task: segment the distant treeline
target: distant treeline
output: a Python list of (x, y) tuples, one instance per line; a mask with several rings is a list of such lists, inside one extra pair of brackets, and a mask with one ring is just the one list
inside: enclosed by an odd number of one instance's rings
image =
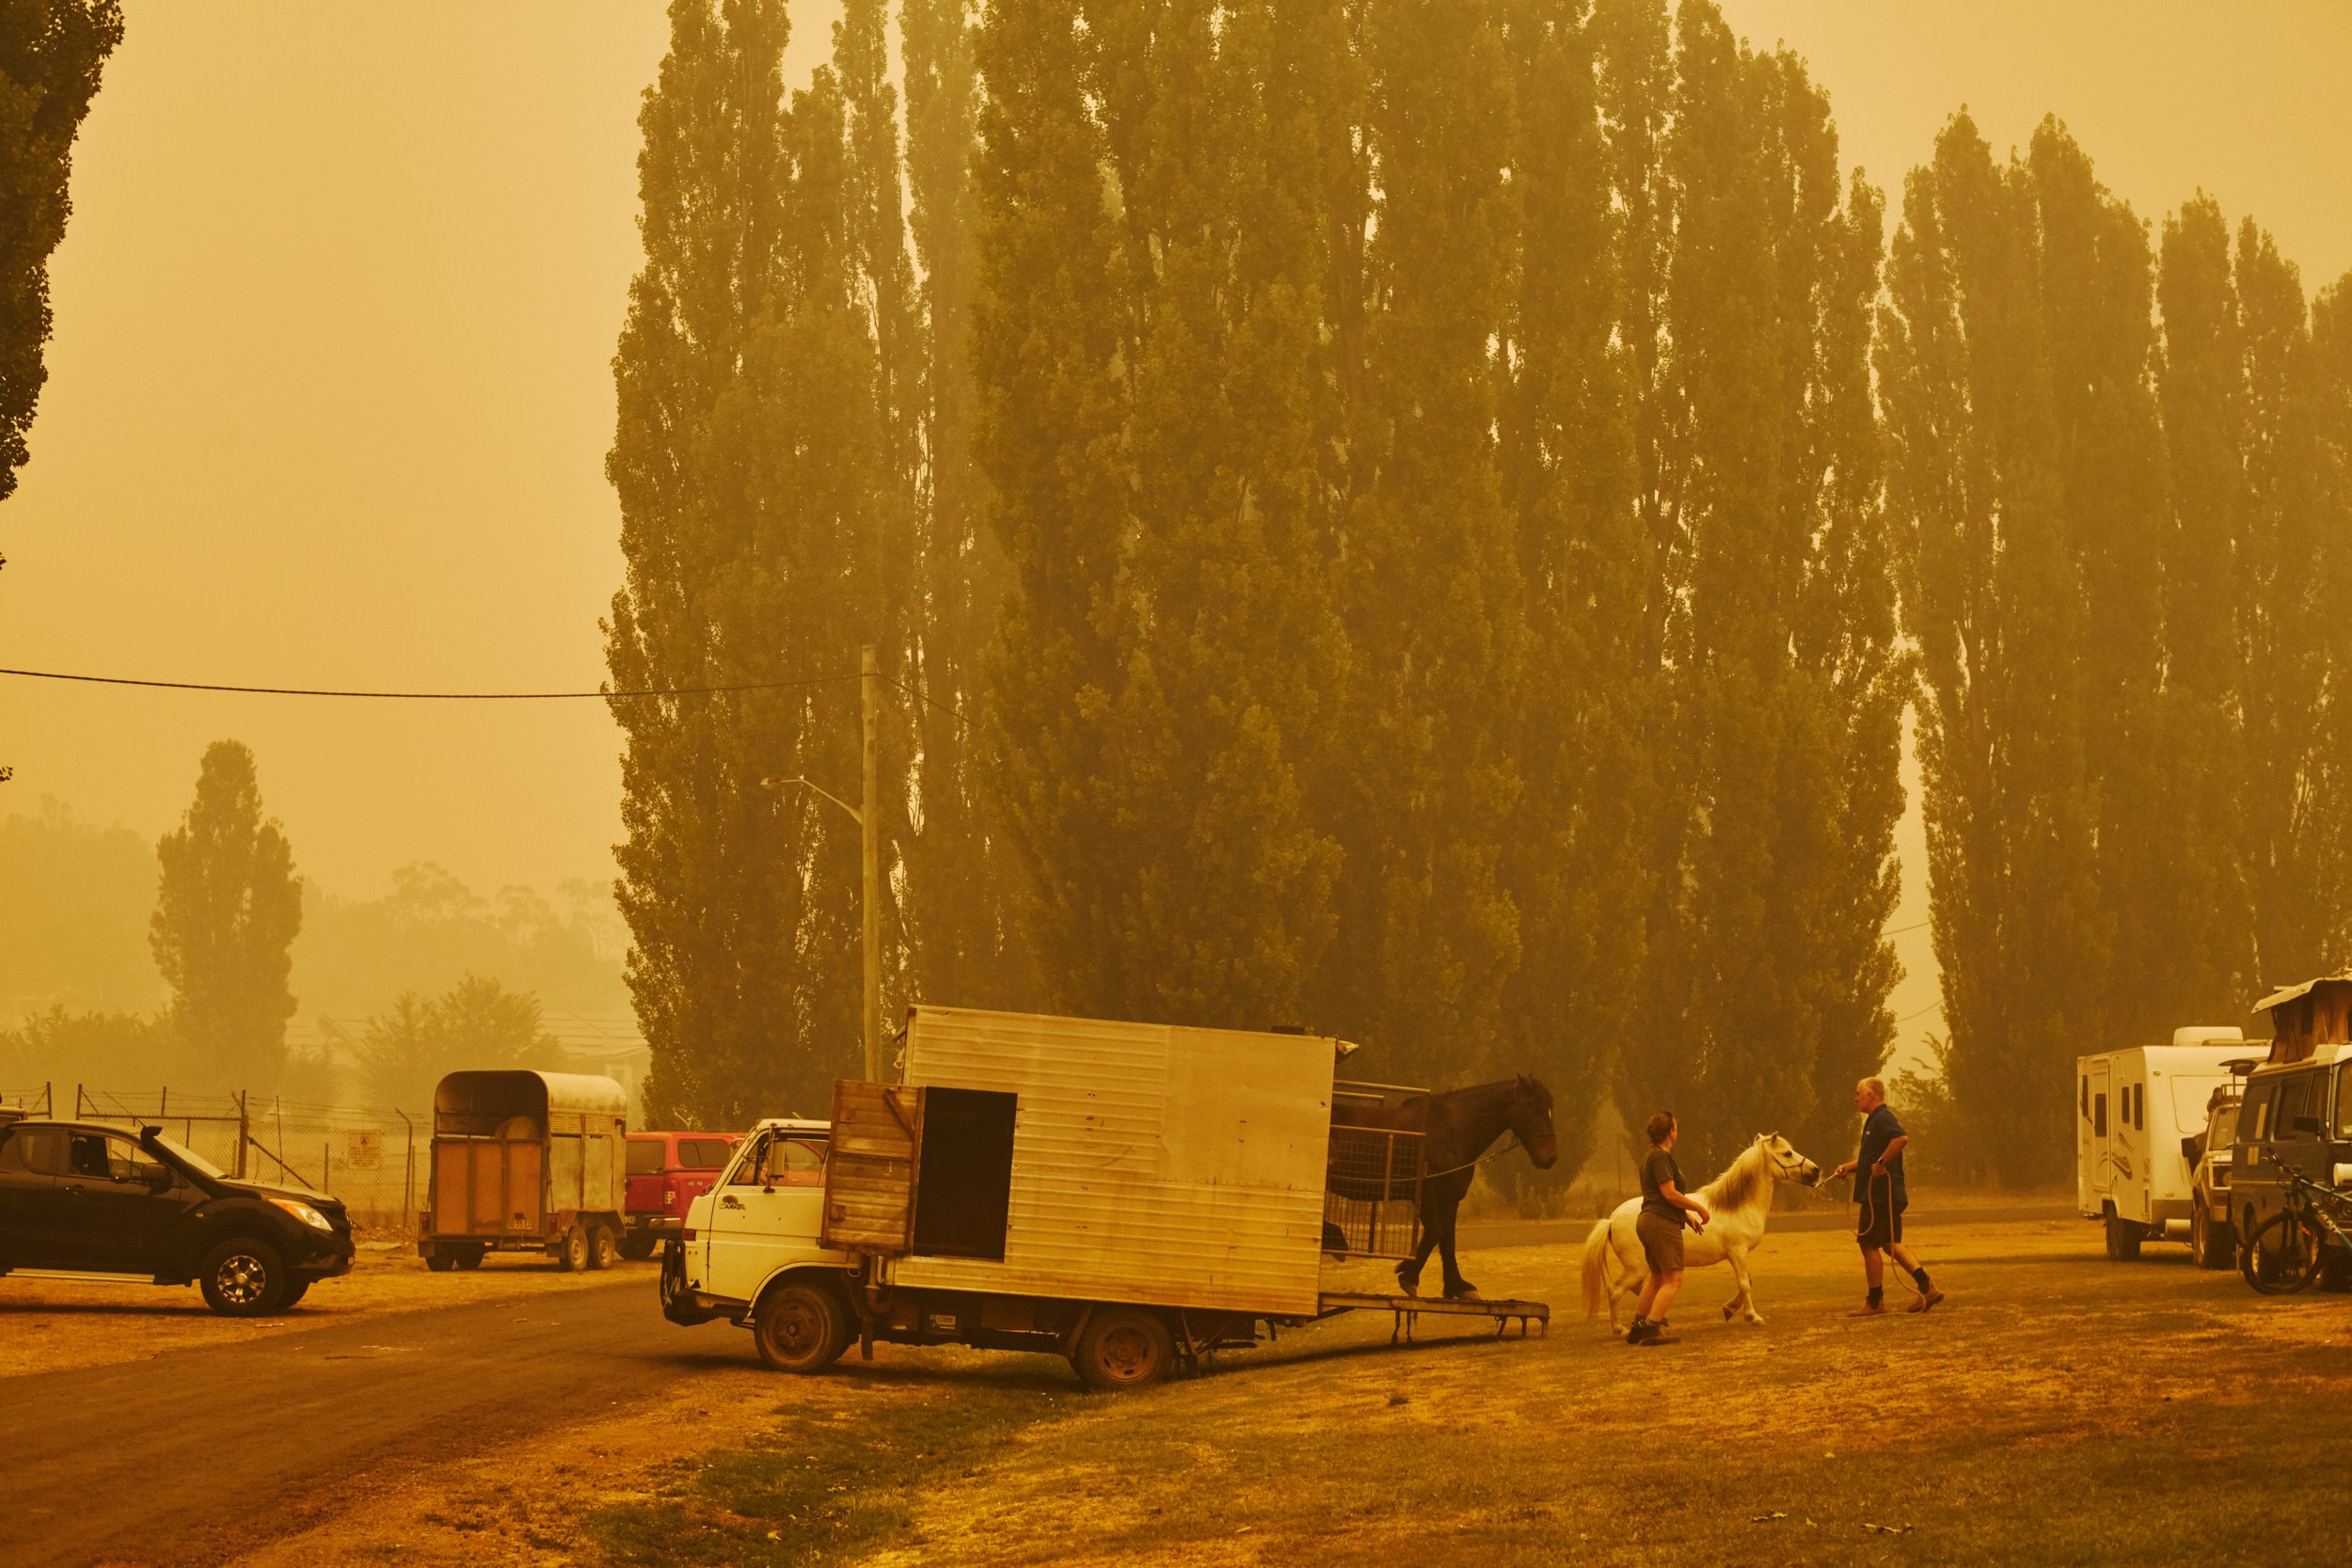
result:
[(1830, 104), (1794, 55), (1750, 50), (1707, 0), (1284, 0), (1220, 5), (902, 0), (900, 112), (882, 0), (847, 0), (831, 64), (787, 93), (779, 0), (673, 0), (671, 50), (641, 115), (644, 258), (615, 360), (625, 582), (608, 623), (611, 674), (626, 689), (814, 680), (780, 690), (623, 703), (628, 981), (654, 1056), (652, 1104), (715, 1126), (820, 1100), (824, 1080), (856, 1069), (857, 828), (784, 777), (855, 788), (858, 645), (876, 642), (895, 696), (883, 730), (888, 995), (1233, 1026), (1300, 1022), (1364, 1041), (1370, 1076), (1449, 1084), (1533, 1069), (1568, 1104), (1677, 1109), (1700, 1164), (1775, 1127), (1821, 1155), (1845, 1141), (1851, 1082), (1888, 1057), (1901, 720), (1916, 705), (1951, 1099), (1937, 1123), (1979, 1171), (2026, 1183), (2061, 1168), (2073, 1053), (2242, 1011), (2259, 980), (2309, 974), (2343, 952), (2342, 685), (2352, 332), (2343, 283), (2310, 310), (2293, 266), (2201, 197), (2150, 235), (2054, 119), (2006, 160), (1959, 113), (1906, 184), (1890, 253), (1883, 192), (1840, 166)]

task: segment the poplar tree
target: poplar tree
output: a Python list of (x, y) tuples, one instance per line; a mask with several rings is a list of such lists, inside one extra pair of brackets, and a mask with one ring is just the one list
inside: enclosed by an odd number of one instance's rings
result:
[[(646, 1096), (655, 1112), (714, 1126), (824, 1103), (831, 1079), (856, 1069), (860, 1016), (859, 830), (811, 790), (779, 784), (797, 775), (848, 795), (861, 768), (853, 650), (873, 641), (893, 675), (902, 666), (902, 569), (909, 552), (907, 449), (893, 420), (889, 259), (876, 230), (895, 211), (894, 180), (867, 165), (883, 108), (873, 66), (875, 17), (853, 11), (839, 37), (857, 94), (826, 69), (787, 106), (781, 81), (784, 8), (762, 0), (675, 0), (671, 48), (644, 109), (640, 166), (645, 253), (615, 364), (621, 415), (608, 470), (621, 499), (627, 578), (606, 627), (615, 688), (664, 689), (769, 684), (771, 689), (614, 702), (627, 739), (618, 900), (634, 936), (627, 974), (654, 1060)], [(906, 820), (899, 774), (885, 769), (884, 825)], [(884, 743), (902, 761), (903, 736)]]
[(171, 994), (169, 1020), (183, 1047), (212, 1083), (226, 1088), (274, 1087), (285, 1060), (285, 1027), (296, 1006), (289, 987), (292, 943), (301, 926), (301, 882), (294, 874), (289, 843), (278, 822), (263, 816), (253, 754), (243, 743), (224, 739), (206, 748), (192, 801), (179, 828), (158, 839), (159, 884), (150, 934), (151, 949)]
[(1754, 1132), (1775, 1128), (1820, 1144), (1845, 1125), (1844, 1091), (1885, 1059), (1893, 1028), (1884, 1002), (1898, 973), (1880, 931), (1898, 893), (1891, 837), (1902, 805), (1898, 771), (1903, 695), (1879, 488), (1879, 441), (1867, 374), (1868, 310), (1878, 287), (1880, 198), (1859, 177), (1841, 183), (1827, 103), (1791, 55), (1755, 55), (1736, 40), (1712, 5), (1688, 0), (1676, 17), (1672, 119), (1659, 151), (1673, 217), (1657, 314), (1664, 338), (1647, 420), (1659, 436), (1648, 483), (1658, 514), (1651, 565), (1665, 710), (1654, 732), (1657, 818), (1645, 1012), (1621, 1079), (1628, 1108), (1671, 1103), (1692, 1125), (1702, 1161), (1724, 1157)]
[(1502, 493), (1496, 437), (1502, 371), (1494, 352), (1509, 309), (1517, 210), (1506, 178), (1515, 145), (1511, 71), (1501, 0), (1367, 7), (1360, 27), (1371, 88), (1365, 130), (1378, 201), (1364, 268), (1368, 317), (1347, 428), (1349, 501), (1339, 527), (1339, 593), (1350, 655), (1342, 721), (1351, 752), (1333, 823), (1345, 858), (1334, 896), (1340, 922), (1321, 1015), (1357, 1038), (1384, 1047), (1382, 1073), (1450, 1085), (1490, 1066), (1503, 1029), (1506, 988), (1520, 960), (1520, 917), (1502, 865), (1520, 785), (1506, 720), (1527, 659), (1527, 624), (1515, 525)]
[(912, 985), (920, 995), (943, 1002), (996, 1006), (1030, 1005), (1035, 985), (1007, 888), (1021, 873), (988, 809), (982, 665), (1004, 590), (1004, 556), (985, 520), (986, 484), (975, 454), (976, 393), (970, 339), (977, 267), (973, 162), (977, 150), (977, 83), (969, 0), (905, 0), (901, 14), (906, 110), (905, 166), (913, 254), (920, 266), (915, 325), (914, 413), (918, 451), (915, 512), (917, 564), (909, 681), (915, 689), (916, 811), (908, 826), (906, 898)]
[[(1645, 657), (1647, 539), (1636, 506), (1630, 350), (1618, 335), (1624, 299), (1619, 281), (1626, 226), (1612, 209), (1612, 163), (1598, 103), (1595, 19), (1581, 0), (1528, 0), (1511, 11), (1512, 67), (1518, 119), (1512, 166), (1521, 226), (1507, 341), (1510, 378), (1502, 419), (1501, 461), (1527, 606), (1528, 663), (1507, 720), (1521, 788), (1508, 830), (1507, 884), (1521, 914), (1521, 959), (1507, 987), (1502, 1038), (1503, 1065), (1541, 1073), (1561, 1106), (1589, 1107), (1602, 1096), (1636, 1007), (1642, 968), (1646, 865), (1642, 850), (1649, 792), (1644, 733), (1655, 698), (1655, 663)], [(1575, 1110), (1559, 1117), (1562, 1180), (1571, 1180), (1588, 1155), (1593, 1118)]]
[(2055, 1178), (2070, 1150), (2072, 1061), (2084, 1043), (2109, 1037), (2119, 879), (2102, 876), (2126, 850), (2102, 834), (2145, 809), (2136, 760), (2111, 781), (2107, 752), (2146, 718), (2151, 637), (2132, 629), (2127, 651), (2089, 646), (2135, 614), (2152, 614), (2147, 571), (2118, 560), (2153, 506), (2143, 408), (2147, 246), (2129, 212), (2100, 189), (2055, 120), (2037, 133), (2033, 158), (1999, 165), (1964, 111), (1938, 135), (1933, 162), (1910, 175), (1881, 318), (1878, 366), (1892, 455), (1889, 487), (1905, 624), (1919, 651), (1925, 690), (1917, 725), (1930, 852), (1931, 913), (1949, 1036), (1945, 1060), (1963, 1129), (1994, 1176), (2018, 1185)]

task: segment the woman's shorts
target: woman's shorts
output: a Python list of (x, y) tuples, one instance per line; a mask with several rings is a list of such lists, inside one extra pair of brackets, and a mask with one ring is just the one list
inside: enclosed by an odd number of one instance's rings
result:
[(1644, 1210), (1637, 1215), (1636, 1228), (1649, 1271), (1653, 1275), (1683, 1270), (1684, 1265), (1683, 1225)]

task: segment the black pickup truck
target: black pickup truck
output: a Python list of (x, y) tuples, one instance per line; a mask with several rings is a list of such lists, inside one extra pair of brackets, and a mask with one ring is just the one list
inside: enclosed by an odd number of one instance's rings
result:
[(261, 1316), (291, 1308), (316, 1280), (348, 1272), (355, 1252), (344, 1206), (326, 1194), (234, 1179), (151, 1126), (138, 1131), (78, 1121), (14, 1120), (0, 1125), (0, 1274), (35, 1271), (116, 1276), (165, 1285), (198, 1283), (210, 1308), (225, 1316)]

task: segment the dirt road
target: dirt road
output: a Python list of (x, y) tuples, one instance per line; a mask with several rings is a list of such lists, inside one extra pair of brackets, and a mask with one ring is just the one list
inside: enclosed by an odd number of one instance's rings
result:
[(418, 1460), (445, 1460), (603, 1416), (697, 1372), (742, 1366), (750, 1348), (741, 1334), (682, 1333), (660, 1319), (648, 1276), (608, 1285), (381, 1317), (245, 1343), (173, 1351), (141, 1362), (10, 1378), (0, 1404), (0, 1451), (10, 1455), (0, 1513), (0, 1561), (19, 1567), (213, 1562), (316, 1520), (372, 1472)]

